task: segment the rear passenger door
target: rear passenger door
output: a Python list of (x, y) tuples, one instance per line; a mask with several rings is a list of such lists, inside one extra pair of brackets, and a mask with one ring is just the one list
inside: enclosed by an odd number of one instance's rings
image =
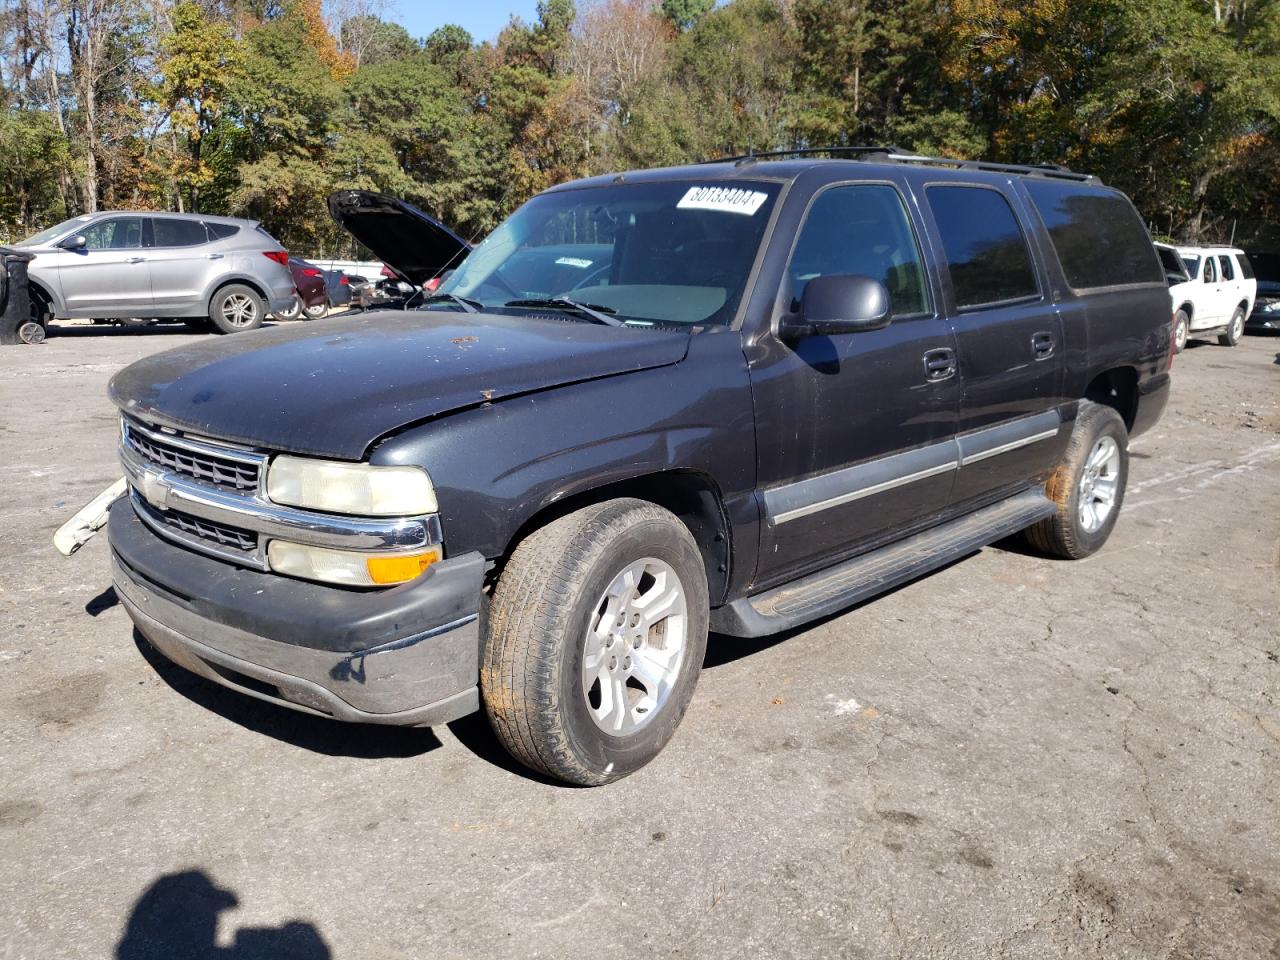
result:
[(207, 273), (211, 265), (208, 246), (209, 237), (204, 224), (199, 220), (174, 217), (149, 217), (148, 257), (151, 267), (152, 292), (156, 313), (162, 317), (167, 309), (176, 315), (192, 312), (194, 307), (203, 312)]
[(1048, 471), (1058, 456), (1064, 374), (1062, 324), (1032, 252), (1028, 232), (1016, 211), (1021, 201), (1002, 185), (950, 183), (929, 183), (924, 191), (944, 267), (948, 320), (956, 338), (961, 395), (957, 436), (960, 462), (952, 498), (954, 506), (978, 506), (1026, 485), (1030, 480)]

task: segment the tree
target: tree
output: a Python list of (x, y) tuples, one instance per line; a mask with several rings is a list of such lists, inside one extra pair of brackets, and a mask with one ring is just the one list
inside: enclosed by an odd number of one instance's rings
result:
[(679, 33), (690, 29), (697, 25), (698, 21), (715, 6), (715, 0), (662, 0), (661, 7), (662, 13)]

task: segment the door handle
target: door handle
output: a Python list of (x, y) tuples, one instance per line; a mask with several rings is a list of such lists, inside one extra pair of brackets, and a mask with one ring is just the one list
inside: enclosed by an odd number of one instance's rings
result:
[(126, 263), (132, 264), (144, 262), (147, 258), (138, 256), (140, 257), (130, 257), (126, 259)]
[(954, 376), (956, 372), (956, 360), (954, 351), (948, 348), (937, 348), (926, 352), (923, 356), (923, 363), (927, 381), (932, 382), (944, 381)]
[(1037, 360), (1049, 358), (1054, 353), (1055, 347), (1055, 342), (1053, 337), (1050, 333), (1044, 332), (1034, 333), (1031, 339), (1033, 357)]
[(222, 259), (225, 255), (221, 253), (211, 253), (206, 255), (208, 259), (213, 260)]

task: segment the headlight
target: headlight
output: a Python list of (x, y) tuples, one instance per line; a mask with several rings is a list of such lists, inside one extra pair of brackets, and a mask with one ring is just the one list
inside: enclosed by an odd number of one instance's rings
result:
[(427, 472), (416, 466), (379, 466), (277, 455), (271, 462), (267, 474), (267, 495), (273, 502), (321, 511), (360, 516), (414, 516), (437, 512), (435, 493)]
[(273, 571), (290, 576), (349, 586), (383, 586), (401, 583), (414, 579), (442, 558), (441, 548), (430, 547), (411, 555), (391, 556), (308, 546), (275, 539), (268, 546), (268, 562)]

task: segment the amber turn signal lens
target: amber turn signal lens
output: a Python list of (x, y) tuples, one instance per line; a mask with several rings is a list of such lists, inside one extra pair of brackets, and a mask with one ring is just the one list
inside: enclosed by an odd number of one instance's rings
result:
[(369, 557), (366, 562), (370, 579), (374, 584), (387, 585), (402, 583), (415, 579), (429, 567), (441, 559), (440, 550), (434, 549), (424, 553), (406, 556), (379, 556)]

